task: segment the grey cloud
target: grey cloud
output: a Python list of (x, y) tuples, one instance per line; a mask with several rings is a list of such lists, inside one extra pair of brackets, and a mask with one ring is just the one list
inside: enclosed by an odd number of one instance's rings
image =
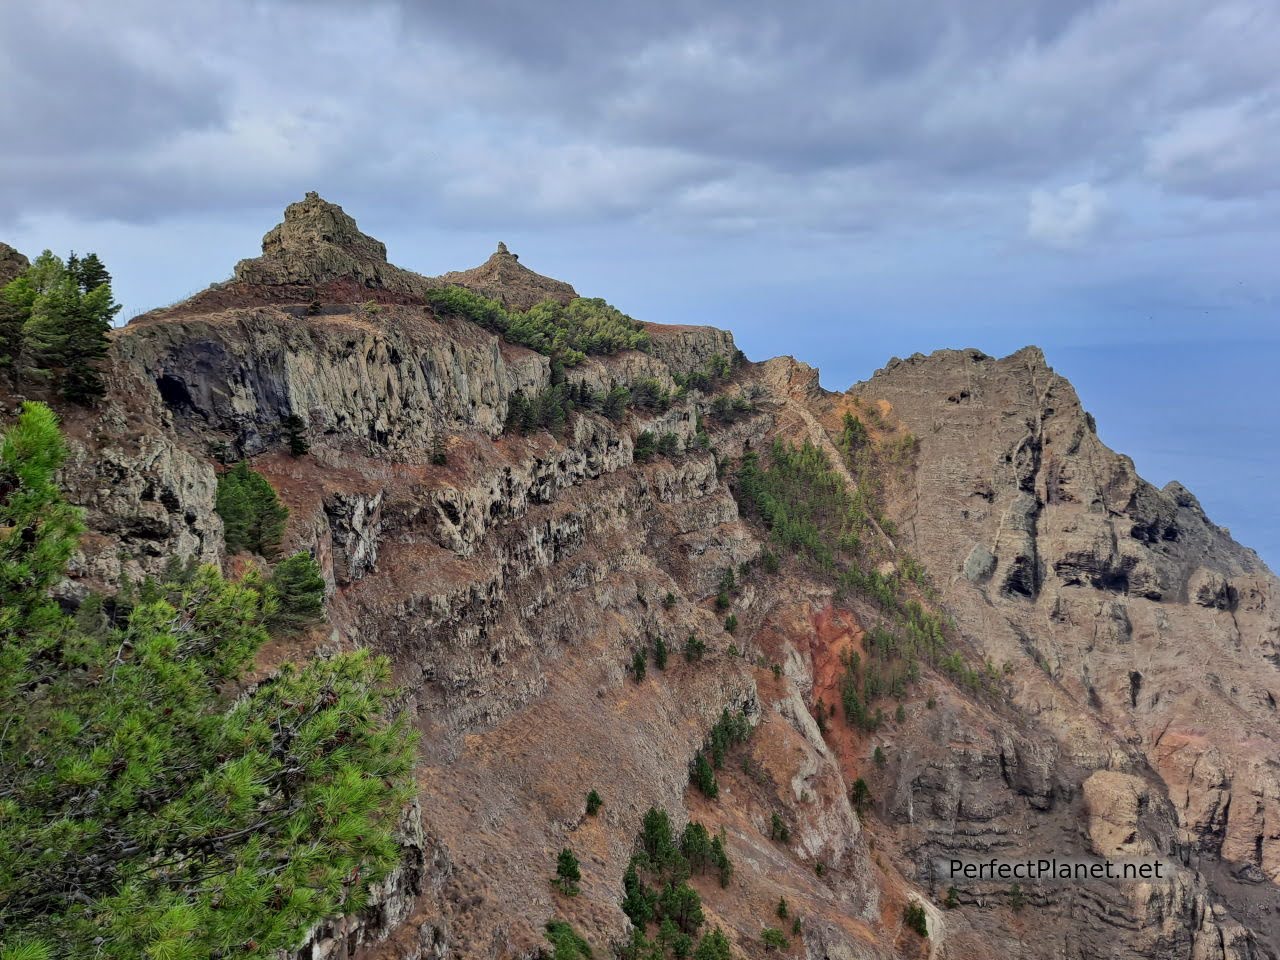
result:
[(7, 155), (61, 158), (67, 154), (152, 146), (170, 132), (218, 122), (223, 112), (223, 98), (196, 66), (183, 76), (164, 75), (106, 42), (89, 26), (55, 4), (9, 4), (0, 15), (0, 121)]
[(1168, 128), (1148, 139), (1146, 171), (1169, 189), (1223, 199), (1248, 197), (1280, 188), (1280, 171), (1275, 158), (1280, 155), (1280, 93), (1191, 111), (1175, 118)]
[(1082, 243), (1098, 226), (1105, 212), (1106, 202), (1105, 195), (1088, 183), (1078, 183), (1055, 190), (1036, 189), (1030, 194), (1027, 227), (1027, 234), (1033, 239), (1053, 247), (1070, 248)]
[[(1091, 179), (1110, 180), (1151, 176), (1146, 141), (1185, 113), (1277, 86), (1271, 63), (1280, 17), (1272, 5), (1243, 0), (1207, 10), (1199, 3), (1143, 1), (1084, 4), (880, 4), (652, 3), (608, 9), (576, 0), (548, 8), (489, 3), (461, 4), (394, 2), (408, 32), (438, 38), (519, 79), (498, 115), (518, 124), (531, 115), (548, 119), (555, 134), (601, 144), (679, 152), (714, 162), (692, 195), (735, 194), (743, 182), (767, 179), (760, 196), (775, 196), (786, 185), (797, 204), (843, 170), (883, 175), (886, 205), (903, 202), (888, 193), (899, 188), (931, 193), (1013, 192)], [(676, 211), (694, 206), (683, 191), (653, 198)], [(759, 209), (755, 220), (793, 211)]]
[[(860, 230), (909, 216), (923, 222), (1024, 211), (1027, 195), (1087, 181), (1106, 189), (1132, 181), (1217, 199), (1275, 187), (1251, 131), (1275, 131), (1280, 84), (1271, 65), (1280, 12), (1266, 1), (1230, 0), (1209, 9), (1188, 0), (940, 4), (918, 0), (899, 3), (654, 2), (606, 7), (584, 0), (539, 4), (332, 0), (262, 4), (231, 0), (214, 12), (152, 0), (128, 0), (114, 19), (84, 0), (4, 9), (4, 78), (23, 93), (0, 106), (6, 153), (0, 160), (0, 220), (49, 209), (138, 221), (160, 214), (277, 204), (315, 186), (351, 205), (364, 198), (391, 217), (434, 217), (441, 222), (673, 220), (743, 230), (779, 224), (810, 232)], [(1212, 149), (1235, 133), (1246, 146), (1223, 154)]]

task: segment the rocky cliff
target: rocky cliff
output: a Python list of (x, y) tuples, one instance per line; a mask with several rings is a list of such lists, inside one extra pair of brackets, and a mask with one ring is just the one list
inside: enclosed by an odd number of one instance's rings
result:
[(7, 244), (0, 242), (0, 285), (6, 284), (29, 266), (29, 259), (23, 254)]
[(1030, 347), (1000, 361), (969, 349), (893, 362), (853, 393), (883, 402), (919, 436), (918, 468), (898, 492), (894, 511), (910, 549), (928, 560), (948, 608), (993, 663), (1007, 665), (1011, 703), (1050, 738), (1056, 765), (1078, 768), (1079, 776), (1057, 787), (1054, 803), (1079, 804), (1090, 848), (1099, 855), (1146, 854), (1156, 850), (1179, 857), (1187, 868), (1185, 891), (1207, 889), (1197, 914), (1232, 917), (1204, 946), (1196, 932), (1170, 930), (1166, 914), (1180, 891), (1131, 888), (1118, 916), (1165, 915), (1154, 943), (1171, 956), (1178, 950), (1246, 950), (1245, 927), (1256, 931), (1262, 956), (1280, 943), (1274, 890), (1280, 875), (1276, 692), (1280, 619), (1274, 605), (1276, 580), (1256, 556), (1211, 522), (1191, 493), (1174, 482), (1160, 491), (1138, 477), (1130, 460), (1104, 447), (1070, 384), (1052, 371), (1039, 350)]
[[(736, 869), (729, 886), (695, 876), (710, 923), (727, 931), (739, 956), (760, 956), (780, 896), (801, 920), (788, 951), (807, 958), (1264, 958), (1280, 953), (1280, 781), (1277, 770), (1275, 577), (1208, 518), (1184, 488), (1153, 489), (1099, 440), (1073, 392), (1033, 347), (1000, 361), (970, 350), (896, 361), (845, 395), (821, 390), (814, 370), (788, 358), (734, 366), (727, 377), (678, 393), (666, 410), (635, 407), (622, 422), (575, 412), (562, 435), (505, 431), (510, 398), (548, 387), (549, 359), (425, 305), (425, 290), (455, 282), (521, 310), (543, 298), (571, 300), (574, 288), (531, 272), (503, 247), (482, 267), (429, 279), (396, 267), (341, 209), (309, 194), (264, 239), (262, 257), (238, 264), (234, 279), (115, 331), (104, 405), (66, 416), (74, 454), (64, 481), (90, 524), (66, 599), (163, 570), (171, 557), (227, 563), (214, 502), (218, 470), (247, 456), (291, 508), (286, 547), (313, 551), (329, 582), (327, 626), (267, 650), (259, 667), (359, 644), (387, 652), (423, 735), (419, 798), (403, 825), (404, 863), (365, 913), (316, 929), (300, 957), (536, 957), (543, 922), (563, 916), (604, 955), (629, 927), (619, 907), (623, 875), (643, 811), (654, 804), (723, 832)], [(734, 463), (778, 438), (814, 443), (854, 483), (835, 442), (844, 412), (863, 416), (877, 441), (905, 451), (885, 472), (875, 547), (887, 577), (913, 557), (927, 569), (919, 599), (951, 617), (956, 654), (992, 672), (977, 686), (926, 664), (897, 711), (873, 732), (852, 728), (837, 714), (842, 670), (882, 616), (873, 603), (785, 553), (775, 571), (757, 558), (777, 551), (761, 523), (744, 515), (732, 488)], [(949, 899), (938, 858), (1092, 854), (1161, 856), (1171, 867), (1165, 879), (1142, 883), (964, 884)], [(647, 324), (651, 348), (589, 358), (569, 375), (599, 390), (654, 380), (667, 389), (737, 351), (726, 331)], [(755, 731), (724, 768), (715, 802), (689, 788), (689, 762), (724, 709), (745, 714)], [(564, 845), (582, 860), (582, 894), (565, 899), (547, 881)], [(633, 654), (663, 638), (673, 655), (638, 684), (627, 671)], [(642, 432), (676, 437), (673, 455), (636, 460)], [(293, 415), (305, 422), (311, 452), (288, 456), (284, 422)], [(903, 924), (907, 903), (924, 909), (927, 939)], [(701, 658), (680, 655), (689, 636), (706, 643)], [(605, 803), (595, 818), (582, 805), (593, 788)], [(731, 594), (719, 599), (725, 569), (740, 571)], [(870, 802), (850, 802), (856, 780), (869, 785)]]

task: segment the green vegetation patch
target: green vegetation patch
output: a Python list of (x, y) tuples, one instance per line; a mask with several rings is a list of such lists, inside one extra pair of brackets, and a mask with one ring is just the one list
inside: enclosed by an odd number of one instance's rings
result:
[[(692, 875), (716, 874), (722, 887), (727, 887), (734, 871), (727, 852), (724, 831), (712, 836), (702, 824), (691, 821), (677, 839), (667, 812), (651, 807), (644, 816), (633, 856), (624, 875), (621, 907), (634, 926), (631, 938), (618, 951), (623, 960), (649, 960), (671, 956), (676, 958), (701, 957), (710, 960), (729, 956), (727, 940), (715, 929), (696, 939), (706, 920), (700, 895), (688, 882)], [(656, 934), (651, 940), (647, 931), (656, 925)]]
[(53, 478), (66, 454), (55, 416), (44, 405), (28, 403), (0, 446), (0, 716), (0, 912), (4, 958), (155, 958), (260, 957), (296, 947), (317, 921), (362, 908), (371, 885), (386, 877), (401, 855), (392, 831), (410, 794), (414, 741), (404, 716), (391, 715), (388, 662), (363, 651), (286, 667), (245, 693), (230, 683), (252, 664), (276, 607), (271, 590), (256, 574), (228, 582), (212, 567), (196, 568), (179, 583), (143, 591), (134, 603), (108, 618), (100, 601), (68, 615), (49, 595), (65, 573), (82, 528), (78, 511), (66, 504)]
[(553, 949), (551, 960), (591, 960), (593, 955), (589, 943), (575, 931), (570, 924), (561, 920), (551, 920), (546, 924), (545, 935), (552, 945)]
[(747, 740), (751, 734), (752, 728), (745, 715), (740, 712), (732, 713), (726, 708), (713, 726), (702, 748), (696, 752), (690, 766), (690, 782), (708, 798), (715, 799), (719, 791), (716, 771), (722, 768), (730, 748)]
[(246, 461), (242, 461), (229, 471), (219, 476), (215, 507), (224, 524), (224, 540), (229, 553), (249, 551), (271, 560), (278, 554), (289, 510), (280, 502), (275, 490), (263, 475), (251, 469)]
[(317, 563), (308, 553), (299, 552), (280, 562), (272, 571), (268, 584), (275, 603), (275, 609), (270, 622), (271, 626), (283, 628), (299, 628), (323, 620), (325, 583)]
[(591, 354), (610, 354), (629, 349), (648, 350), (650, 337), (641, 324), (599, 298), (577, 298), (564, 305), (548, 299), (523, 312), (509, 311), (496, 301), (461, 287), (451, 286), (428, 291), (427, 302), (438, 312), (467, 319), (509, 341), (558, 359), (567, 367), (575, 366)]
[[(883, 713), (872, 705), (881, 696), (904, 698), (907, 686), (918, 678), (921, 662), (929, 662), (974, 689), (996, 678), (995, 669), (978, 670), (969, 666), (958, 651), (947, 652), (947, 635), (941, 618), (908, 594), (907, 583), (914, 583), (927, 597), (930, 593), (923, 567), (907, 555), (892, 555), (874, 534), (874, 522), (883, 528), (887, 520), (878, 517), (876, 477), (883, 468), (871, 452), (873, 444), (863, 422), (847, 414), (837, 444), (860, 480), (853, 488), (820, 448), (807, 441), (795, 446), (776, 438), (765, 461), (753, 451), (742, 457), (734, 487), (745, 515), (758, 517), (776, 542), (819, 573), (834, 577), (839, 591), (857, 592), (876, 602), (885, 618), (867, 632), (865, 663), (855, 654), (846, 655), (840, 697), (850, 724), (871, 731), (883, 723)], [(897, 559), (899, 573), (881, 575), (876, 565), (889, 558)], [(895, 445), (894, 451), (915, 445), (911, 440)], [(893, 452), (894, 461), (904, 454)]]
[(107, 351), (107, 333), (120, 307), (113, 299), (110, 275), (94, 253), (80, 259), (73, 252), (65, 262), (47, 249), (22, 273), (0, 289), (0, 371), (7, 371), (14, 383), (57, 381), (63, 398), (89, 406), (105, 393), (99, 366)]
[(904, 906), (904, 924), (923, 938), (928, 938), (927, 915), (923, 906), (915, 901), (911, 901)]

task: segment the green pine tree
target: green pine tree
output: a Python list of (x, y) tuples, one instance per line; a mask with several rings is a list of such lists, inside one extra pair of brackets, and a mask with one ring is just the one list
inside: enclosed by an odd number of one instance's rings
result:
[(761, 934), (761, 939), (766, 951), (769, 952), (785, 950), (789, 946), (789, 942), (785, 935), (781, 930), (774, 928), (765, 928)]
[[(64, 502), (54, 476), (66, 455), (55, 414), (44, 404), (27, 402), (16, 424), (5, 434), (0, 449), (0, 490), (5, 498), (0, 508), (0, 685), (20, 668), (20, 650), (8, 641), (21, 627), (38, 634), (64, 623), (59, 606), (47, 596), (52, 587), (62, 579), (83, 528), (79, 512)], [(57, 638), (50, 634), (50, 644)]]
[(658, 905), (659, 913), (665, 918), (671, 919), (680, 930), (689, 935), (694, 935), (703, 924), (705, 917), (699, 894), (685, 882), (668, 884), (659, 896)]
[(568, 896), (576, 896), (579, 891), (578, 883), (581, 879), (580, 864), (570, 848), (562, 848), (557, 860), (556, 876), (554, 882), (558, 889)]
[(732, 956), (730, 945), (728, 939), (719, 928), (714, 928), (702, 937), (693, 955), (693, 960), (731, 960)]
[(684, 653), (686, 661), (691, 663), (700, 661), (704, 655), (706, 650), (706, 643), (691, 633), (685, 643)]
[(224, 538), (228, 552), (249, 551), (270, 559), (278, 554), (288, 514), (288, 509), (281, 504), (274, 489), (266, 478), (249, 467), (247, 462), (243, 461), (219, 477), (215, 507), (224, 524)]
[(622, 386), (616, 386), (610, 390), (603, 401), (601, 411), (607, 418), (615, 423), (621, 422), (625, 416), (627, 408), (632, 400), (631, 395), (627, 388)]
[(640, 842), (641, 848), (652, 865), (659, 865), (666, 863), (677, 850), (669, 816), (665, 811), (651, 806), (642, 819)]
[[(57, 376), (65, 399), (89, 405), (104, 393), (99, 366), (107, 351), (107, 334), (120, 307), (113, 299), (109, 275), (94, 254), (82, 260), (72, 255), (67, 264), (46, 249), (27, 270), (3, 289), (4, 306), (0, 311), (0, 350), (8, 359), (8, 364), (21, 374), (43, 380)], [(20, 324), (19, 342), (12, 339)]]
[(914, 931), (923, 938), (928, 938), (927, 914), (923, 906), (915, 901), (910, 901), (904, 907), (904, 922), (906, 926)]
[(713, 768), (702, 751), (698, 751), (695, 756), (690, 768), (690, 779), (694, 786), (708, 798), (715, 799), (718, 795), (718, 785)]
[(624, 896), (621, 905), (623, 911), (637, 929), (642, 931), (653, 918), (654, 910), (654, 898), (639, 875), (634, 858), (624, 874), (623, 883)]
[(19, 366), (23, 342), (23, 329), (30, 312), (22, 303), (20, 277), (0, 288), (0, 371), (8, 372), (11, 376)]
[(634, 678), (637, 683), (641, 683), (645, 679), (646, 673), (647, 658), (644, 650), (636, 650), (633, 655), (631, 667)]
[(65, 452), (51, 411), (29, 403), (0, 446), (0, 716), (1, 817), (0, 896), (5, 956), (57, 960), (93, 956), (135, 960), (236, 955), (265, 957), (294, 947), (319, 920), (362, 908), (368, 892), (400, 859), (393, 830), (410, 795), (413, 742), (404, 717), (388, 718), (388, 663), (363, 651), (283, 669), (270, 681), (239, 697), (232, 681), (253, 662), (273, 603), (257, 577), (227, 583), (213, 567), (196, 570), (185, 582), (142, 590), (114, 626), (91, 614), (69, 616), (49, 597), (76, 546), (81, 524), (53, 482)]
[(633, 453), (633, 459), (638, 463), (647, 461), (652, 458), (657, 449), (655, 436), (651, 431), (645, 430), (638, 435), (635, 442)]
[(108, 341), (107, 334), (115, 317), (122, 308), (114, 300), (110, 284), (110, 275), (94, 253), (78, 263), (72, 276), (78, 296), (73, 298), (74, 308), (68, 313), (66, 364), (63, 394), (68, 400), (87, 405), (97, 400), (105, 391), (98, 366), (107, 355)]
[(693, 941), (691, 936), (680, 929), (670, 917), (663, 919), (658, 932), (656, 943), (664, 959), (668, 953), (677, 960), (688, 957), (693, 947)]
[(691, 820), (683, 832), (680, 841), (680, 851), (687, 861), (691, 871), (704, 874), (711, 863), (711, 837), (703, 825)]
[(529, 419), (529, 402), (523, 391), (517, 390), (509, 396), (507, 414), (504, 428), (506, 432), (518, 431), (522, 433), (527, 433), (526, 425)]
[(859, 814), (863, 813), (870, 804), (871, 800), (871, 793), (868, 784), (864, 778), (859, 777), (853, 783), (850, 794), (850, 800), (855, 809)]
[(68, 268), (83, 292), (88, 293), (102, 286), (109, 286), (112, 281), (112, 277), (95, 253), (91, 253), (82, 259), (76, 258), (74, 252), (69, 259)]
[(310, 449), (306, 434), (307, 425), (305, 420), (296, 413), (290, 413), (283, 422), (286, 438), (291, 456), (298, 457), (305, 455)]
[(722, 825), (720, 833), (711, 839), (710, 854), (710, 859), (717, 871), (719, 885), (723, 888), (727, 888), (732, 878), (734, 869), (725, 847), (726, 839)]
[(47, 378), (54, 367), (60, 365), (64, 350), (65, 331), (60, 312), (48, 309), (51, 300), (65, 300), (68, 276), (64, 263), (50, 251), (45, 249), (26, 270), (3, 288), (4, 309), (1, 318), (6, 342), (0, 348), (16, 383), (20, 377)]
[(326, 585), (318, 565), (309, 553), (299, 552), (283, 560), (273, 569), (269, 581), (269, 586), (277, 608), (271, 619), (271, 625), (286, 628), (299, 628), (323, 619), (325, 591)]
[(642, 928), (633, 928), (630, 939), (624, 944), (620, 946), (618, 954), (619, 960), (665, 960), (665, 953), (661, 946), (649, 940), (645, 935)]
[(668, 662), (669, 651), (664, 638), (660, 634), (655, 641), (654, 650), (654, 664), (661, 670), (665, 670)]

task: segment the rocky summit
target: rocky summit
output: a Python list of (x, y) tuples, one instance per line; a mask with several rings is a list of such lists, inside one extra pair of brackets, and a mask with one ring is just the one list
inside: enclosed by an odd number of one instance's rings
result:
[[(412, 799), (399, 815), (397, 865), (357, 911), (312, 926), (287, 955), (310, 960), (554, 957), (627, 953), (641, 933), (660, 956), (854, 958), (1248, 960), (1280, 957), (1280, 583), (1177, 483), (1157, 490), (1101, 441), (1073, 389), (1033, 346), (999, 360), (972, 348), (894, 360), (846, 393), (824, 391), (813, 368), (789, 357), (750, 363), (725, 330), (634, 321), (526, 267), (502, 245), (481, 267), (430, 278), (397, 267), (341, 208), (308, 193), (225, 283), (113, 331), (100, 404), (59, 407), (71, 454), (59, 480), (88, 527), (57, 594), (67, 610), (195, 560), (234, 575), (269, 561), (228, 547), (226, 474), (245, 460), (288, 508), (278, 553), (312, 556), (324, 581), (324, 621), (271, 636), (242, 685), (267, 684), (286, 665), (364, 647), (389, 657), (400, 708), (419, 733)], [(949, 863), (1054, 859), (1159, 860), (1160, 877), (1069, 882), (952, 877)], [(673, 857), (650, 810), (668, 815), (684, 865), (662, 886)], [(585, 360), (560, 363), (559, 343), (577, 344)], [(609, 347), (600, 330), (622, 330), (630, 347)], [(6, 425), (22, 396), (5, 386)]]
[(466, 287), (493, 299), (512, 309), (526, 310), (545, 300), (567, 303), (578, 296), (570, 284), (537, 274), (518, 262), (518, 255), (509, 252), (505, 243), (499, 242), (496, 250), (484, 264), (469, 270), (445, 273), (440, 280)]
[(28, 257), (7, 244), (0, 242), (0, 286), (8, 283), (26, 269), (29, 265)]

